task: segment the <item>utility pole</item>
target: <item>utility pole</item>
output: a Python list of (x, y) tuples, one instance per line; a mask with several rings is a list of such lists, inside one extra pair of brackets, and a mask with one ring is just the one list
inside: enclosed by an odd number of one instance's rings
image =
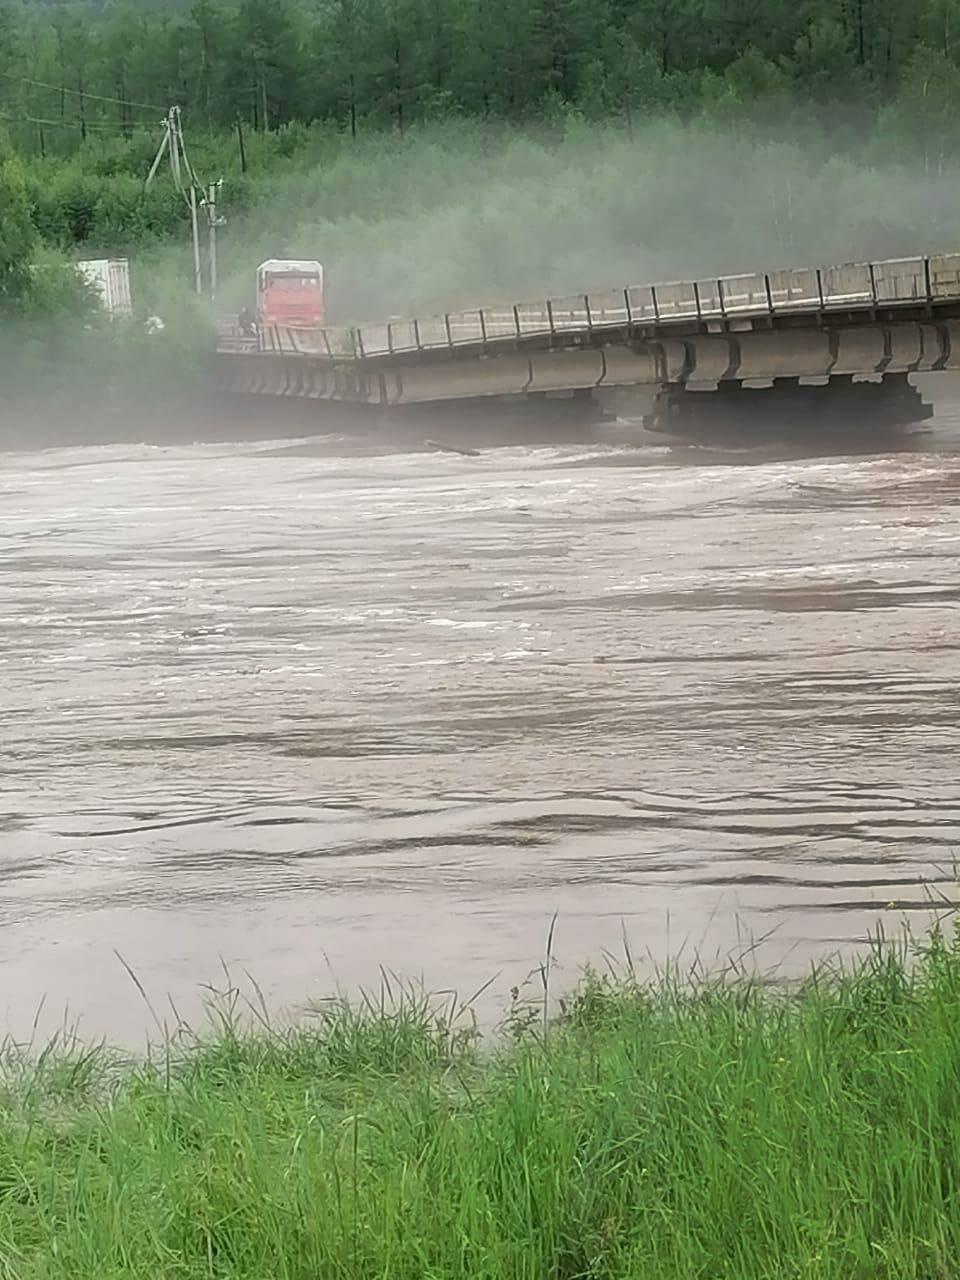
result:
[(203, 292), (196, 193), (196, 180), (186, 156), (183, 136), (181, 112), (179, 105), (170, 108), (169, 117), (169, 126), (173, 131), (170, 152), (173, 164), (175, 182), (182, 193), (181, 161), (190, 182), (188, 201), (190, 211), (194, 268), (194, 290), (199, 295)]
[(170, 136), (170, 141), (168, 151), (171, 164), (171, 169), (176, 187), (182, 192), (181, 161), (181, 145), (182, 141), (179, 124), (179, 108), (174, 106), (169, 109), (167, 120), (167, 126)]
[(210, 300), (215, 302), (218, 283), (217, 238), (217, 229), (225, 224), (225, 219), (219, 216), (217, 212), (217, 201), (219, 192), (222, 186), (222, 178), (216, 182), (209, 184), (205, 205), (209, 228), (209, 276)]
[(199, 296), (203, 291), (200, 249), (196, 194), (196, 188), (191, 180), (189, 191), (189, 203), (191, 218), (192, 239), (194, 266), (194, 289)]
[[(163, 120), (164, 134), (145, 183), (145, 188), (149, 187), (158, 171), (164, 155), (168, 155), (175, 187), (185, 199), (190, 211), (194, 270), (194, 288), (197, 294), (203, 293), (196, 192), (197, 181), (186, 154), (183, 137), (181, 113), (179, 106), (171, 106)], [(185, 191), (183, 177), (184, 171), (189, 181), (189, 192)]]
[(150, 170), (145, 181), (145, 190), (149, 188), (158, 170), (164, 156), (170, 147), (171, 140), (170, 117), (169, 113), (163, 120), (164, 130), (163, 137)]
[(208, 191), (208, 203), (207, 212), (209, 223), (209, 274), (210, 296), (211, 301), (215, 301), (217, 288), (217, 225), (218, 221), (216, 209), (217, 185), (211, 182)]

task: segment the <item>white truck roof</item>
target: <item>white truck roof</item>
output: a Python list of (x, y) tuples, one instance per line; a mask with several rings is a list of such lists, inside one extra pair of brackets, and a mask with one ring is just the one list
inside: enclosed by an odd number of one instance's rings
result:
[(321, 263), (315, 260), (286, 260), (273, 259), (262, 262), (258, 268), (258, 272), (265, 272), (315, 274), (321, 275), (323, 270)]

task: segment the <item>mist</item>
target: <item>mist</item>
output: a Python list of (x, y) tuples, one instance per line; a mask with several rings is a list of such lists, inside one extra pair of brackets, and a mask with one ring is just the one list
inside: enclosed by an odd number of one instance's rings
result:
[(380, 135), (286, 174), (263, 205), (230, 223), (221, 241), (226, 301), (236, 306), (249, 295), (256, 262), (273, 255), (318, 258), (326, 265), (330, 323), (352, 323), (501, 301), (510, 302), (661, 280), (941, 251), (960, 245), (960, 175), (954, 168), (931, 169), (886, 161), (878, 148), (836, 154), (825, 139), (806, 142), (666, 121), (635, 130), (573, 122), (557, 137), (484, 128), (466, 123), (430, 127), (404, 137)]
[[(576, 118), (526, 131), (459, 120), (354, 141), (323, 126), (304, 127), (287, 160), (276, 159), (247, 192), (249, 207), (240, 209), (241, 192), (225, 180), (222, 209), (228, 220), (220, 235), (221, 289), (213, 306), (192, 295), (189, 237), (130, 252), (136, 315), (160, 315), (166, 327), (161, 336), (146, 338), (140, 325), (81, 328), (71, 321), (3, 324), (4, 438), (26, 443), (25, 421), (67, 423), (74, 439), (136, 432), (164, 435), (164, 423), (191, 436), (206, 433), (220, 412), (210, 374), (216, 324), (253, 300), (255, 265), (269, 256), (318, 257), (326, 266), (329, 324), (348, 324), (669, 280), (960, 249), (960, 174), (954, 166), (903, 163), (887, 156), (878, 142), (839, 148), (829, 138), (761, 135), (753, 125), (721, 127), (662, 120), (629, 131), (620, 123), (590, 124)], [(229, 434), (236, 409), (230, 409), (221, 431)], [(104, 244), (103, 255), (123, 249)]]

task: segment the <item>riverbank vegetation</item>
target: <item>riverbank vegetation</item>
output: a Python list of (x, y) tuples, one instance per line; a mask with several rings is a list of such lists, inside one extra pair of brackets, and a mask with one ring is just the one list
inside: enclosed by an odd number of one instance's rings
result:
[(6, 1049), (0, 1094), (0, 1256), (4, 1274), (23, 1280), (183, 1277), (432, 1280), (541, 1280), (808, 1277), (820, 1280), (924, 1280), (956, 1274), (960, 1249), (960, 943), (936, 929), (915, 955), (880, 945), (855, 969), (817, 973), (792, 992), (769, 989), (744, 975), (644, 984), (629, 974), (588, 977), (550, 1020), (536, 1007), (517, 1006), (495, 1043), (477, 1041), (465, 1012), (409, 994), (353, 1006), (323, 1005), (293, 1028), (271, 1027), (263, 1009), (243, 1020), (228, 1002), (208, 1037), (179, 1036), (145, 1062), (127, 1063), (104, 1049), (57, 1043), (38, 1055)]

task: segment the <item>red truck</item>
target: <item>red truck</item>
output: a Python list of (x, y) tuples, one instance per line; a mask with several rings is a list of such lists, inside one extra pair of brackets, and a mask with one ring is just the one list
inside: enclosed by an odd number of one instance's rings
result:
[(317, 261), (272, 259), (264, 262), (257, 269), (257, 309), (259, 323), (263, 326), (281, 326), (291, 328), (321, 328), (325, 325), (324, 280), (323, 266)]

